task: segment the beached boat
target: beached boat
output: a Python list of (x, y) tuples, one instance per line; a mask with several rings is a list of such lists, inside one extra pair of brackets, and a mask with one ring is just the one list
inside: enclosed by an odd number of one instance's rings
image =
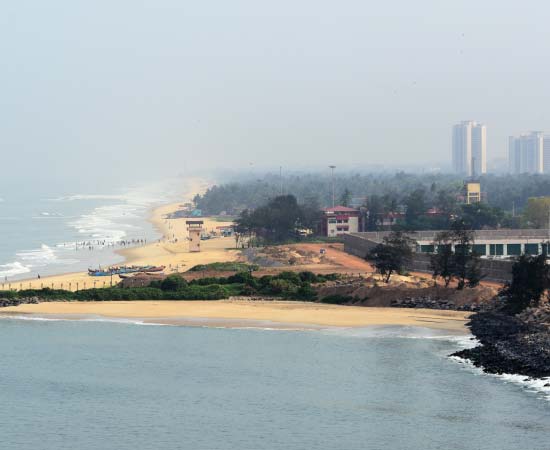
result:
[(165, 268), (165, 266), (158, 266), (146, 265), (144, 266), (113, 266), (106, 269), (98, 268), (100, 269), (88, 269), (88, 274), (91, 276), (101, 276), (122, 275), (138, 273), (150, 272), (155, 273), (162, 272)]
[(165, 266), (152, 266), (154, 267), (150, 267), (145, 270), (147, 273), (152, 272), (162, 272), (165, 268)]
[(88, 275), (91, 276), (109, 276), (113, 273), (111, 271), (107, 271), (99, 269), (88, 269)]

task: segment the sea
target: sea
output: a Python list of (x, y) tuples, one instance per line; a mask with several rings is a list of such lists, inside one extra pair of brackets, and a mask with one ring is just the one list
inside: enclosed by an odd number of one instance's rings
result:
[(169, 178), (131, 186), (112, 186), (102, 189), (84, 190), (66, 185), (49, 188), (42, 185), (31, 190), (23, 189), (0, 190), (0, 283), (68, 272), (82, 271), (124, 261), (115, 251), (160, 238), (159, 234), (148, 220), (153, 207), (178, 199), (185, 189), (185, 180), (180, 178)]
[(550, 446), (550, 393), (518, 378), (485, 375), (464, 362), (448, 357), (451, 352), (470, 344), (469, 338), (452, 336), (412, 327), (375, 327), (352, 330), (273, 330), (250, 327), (240, 329), (150, 325), (139, 321), (63, 320), (0, 318), (0, 447), (4, 450), (180, 450), (271, 450), (366, 450), (548, 450)]

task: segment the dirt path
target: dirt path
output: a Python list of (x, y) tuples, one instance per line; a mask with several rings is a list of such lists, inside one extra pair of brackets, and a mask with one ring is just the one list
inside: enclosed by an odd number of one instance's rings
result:
[[(331, 260), (333, 264), (329, 264), (328, 270), (336, 273), (357, 274), (375, 273), (375, 268), (369, 263), (361, 258), (345, 253), (343, 244), (311, 244), (295, 244), (292, 247), (305, 251), (319, 252), (321, 248), (325, 248), (327, 259)], [(411, 272), (411, 275), (424, 279), (432, 280), (431, 274), (423, 272)], [(481, 285), (497, 288), (501, 288), (504, 284), (491, 281), (482, 281)], [(307, 269), (317, 271), (314, 266)], [(326, 270), (323, 267), (323, 272)]]

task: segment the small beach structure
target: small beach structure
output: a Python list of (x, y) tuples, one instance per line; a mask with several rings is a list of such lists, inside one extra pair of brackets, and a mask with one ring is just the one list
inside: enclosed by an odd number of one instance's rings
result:
[(189, 235), (189, 252), (200, 252), (200, 247), (203, 224), (204, 222), (201, 220), (187, 220), (186, 222)]

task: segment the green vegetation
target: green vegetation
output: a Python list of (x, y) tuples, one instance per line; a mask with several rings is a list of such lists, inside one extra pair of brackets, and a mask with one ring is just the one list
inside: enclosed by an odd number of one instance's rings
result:
[[(381, 229), (381, 219), (384, 215), (393, 214), (397, 216), (399, 226), (407, 230), (431, 229), (435, 230), (450, 229), (451, 217), (461, 217), (474, 229), (504, 227), (514, 228), (523, 227), (546, 227), (548, 222), (548, 205), (543, 208), (528, 206), (529, 199), (547, 195), (550, 191), (550, 175), (484, 175), (480, 177), (482, 191), (486, 193), (487, 202), (476, 205), (462, 205), (456, 199), (463, 186), (463, 178), (456, 175), (442, 174), (410, 174), (401, 172), (394, 174), (347, 174), (335, 176), (335, 196), (340, 203), (350, 204), (352, 199), (366, 205), (369, 214), (364, 217), (368, 231), (375, 231)], [(217, 214), (223, 211), (236, 215), (246, 210), (251, 211), (263, 206), (280, 194), (281, 181), (278, 175), (269, 174), (259, 180), (254, 179), (211, 187), (204, 195), (196, 197), (197, 206), (207, 214)], [(288, 176), (283, 179), (284, 192), (292, 193), (300, 205), (323, 207), (332, 204), (331, 179), (327, 171), (326, 175), (308, 174)], [(426, 214), (430, 208), (432, 213)]]
[(473, 233), (470, 226), (463, 220), (457, 220), (452, 223), (450, 231), (444, 231), (438, 234), (435, 239), (433, 245), (437, 251), (431, 256), (430, 265), (434, 279), (440, 277), (444, 280), (446, 288), (454, 277), (458, 280), (457, 288), (460, 290), (466, 286), (471, 287), (477, 286), (483, 277), (480, 270), (480, 258), (473, 250)]
[(388, 236), (384, 237), (383, 242), (375, 246), (365, 258), (373, 261), (375, 266), (380, 273), (386, 277), (384, 282), (388, 283), (393, 272), (402, 273), (407, 262), (412, 256), (412, 249), (416, 242), (401, 231), (394, 231)]
[(238, 272), (243, 271), (257, 271), (260, 267), (257, 265), (238, 262), (213, 262), (215, 263), (197, 265), (188, 270), (191, 272), (210, 271), (234, 271)]
[(254, 277), (247, 270), (228, 277), (212, 277), (193, 280), (188, 282), (179, 275), (174, 273), (163, 280), (151, 282), (149, 286), (128, 288), (117, 287), (85, 289), (76, 292), (46, 288), (38, 290), (0, 291), (0, 298), (12, 299), (37, 297), (42, 300), (89, 301), (142, 300), (217, 300), (239, 295), (247, 296), (254, 295), (268, 295), (293, 300), (313, 301), (317, 299), (317, 294), (312, 284), (335, 280), (340, 276), (336, 274), (318, 275), (311, 272), (284, 272), (271, 276)]
[(531, 256), (523, 254), (519, 257), (512, 267), (512, 281), (506, 285), (502, 292), (505, 297), (505, 310), (510, 313), (515, 314), (520, 312), (530, 306), (538, 306), (546, 289), (550, 288), (550, 271), (546, 261), (546, 255)]
[(546, 197), (534, 198), (529, 198), (524, 213), (524, 217), (527, 225), (534, 228), (549, 228), (550, 201), (550, 197)]
[(295, 197), (291, 195), (284, 195), (273, 198), (265, 204), (251, 211), (247, 210), (243, 211), (235, 222), (235, 233), (248, 237), (249, 244), (251, 238), (264, 242), (271, 243), (277, 243), (284, 242), (300, 237), (299, 233), (301, 229), (316, 229), (320, 218), (320, 211), (318, 205), (299, 205)]

